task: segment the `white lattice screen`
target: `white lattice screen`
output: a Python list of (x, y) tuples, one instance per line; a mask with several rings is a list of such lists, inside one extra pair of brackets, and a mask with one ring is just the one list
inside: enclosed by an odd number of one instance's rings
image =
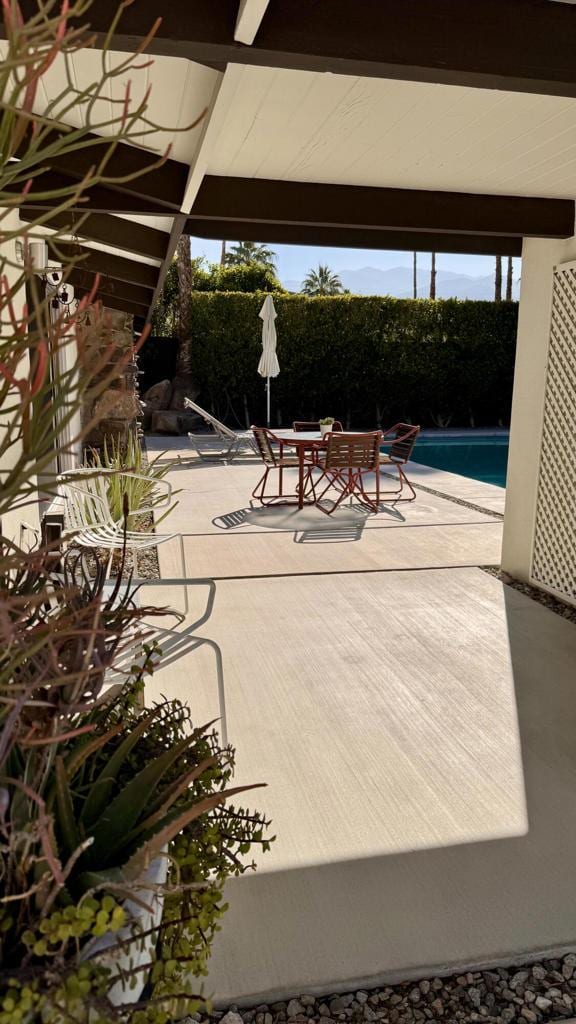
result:
[(576, 262), (556, 267), (554, 277), (550, 339), (546, 382), (541, 459), (539, 477), (532, 570), (532, 579), (564, 598), (576, 603)]

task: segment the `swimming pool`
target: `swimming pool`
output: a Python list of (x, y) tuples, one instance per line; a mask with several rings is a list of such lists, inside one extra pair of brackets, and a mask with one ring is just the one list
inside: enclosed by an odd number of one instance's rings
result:
[(505, 487), (508, 452), (508, 434), (478, 434), (470, 432), (469, 434), (420, 435), (413, 453), (413, 461), (435, 468), (459, 474), (471, 478)]

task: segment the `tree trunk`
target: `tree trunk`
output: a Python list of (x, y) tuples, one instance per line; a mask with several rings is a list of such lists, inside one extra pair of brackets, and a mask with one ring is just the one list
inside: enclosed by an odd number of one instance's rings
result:
[(416, 299), (417, 297), (417, 252), (413, 252), (413, 298)]
[(224, 265), (226, 261), (226, 244), (227, 244), (226, 240), (222, 240), (221, 245), (221, 250), (220, 265)]
[(496, 256), (495, 271), (495, 302), (502, 302), (502, 256)]
[(430, 299), (436, 299), (436, 256), (435, 252), (432, 252), (431, 257), (431, 264), (430, 287)]
[(512, 301), (513, 285), (513, 266), (512, 257), (508, 255), (507, 262), (506, 289), (506, 301)]
[(192, 270), (190, 247), (190, 236), (183, 234), (178, 243), (176, 254), (178, 277), (178, 338), (179, 344), (175, 378), (173, 382), (173, 391), (171, 403), (171, 409), (184, 409), (184, 397), (193, 397), (199, 392), (193, 387), (192, 368), (192, 342), (190, 334), (191, 319)]

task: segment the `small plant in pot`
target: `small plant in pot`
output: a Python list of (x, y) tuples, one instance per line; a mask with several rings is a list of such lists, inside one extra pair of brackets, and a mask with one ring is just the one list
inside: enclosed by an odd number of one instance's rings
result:
[(327, 417), (319, 420), (320, 429), (322, 437), (326, 434), (332, 431), (333, 425), (335, 421), (333, 417)]

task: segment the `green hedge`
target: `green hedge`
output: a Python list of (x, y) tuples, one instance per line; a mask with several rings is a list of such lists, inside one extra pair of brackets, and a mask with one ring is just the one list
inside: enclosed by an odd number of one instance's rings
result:
[[(518, 304), (451, 300), (408, 300), (385, 297), (342, 296), (310, 298), (300, 295), (275, 295), (277, 315), (278, 351), (281, 373), (272, 383), (272, 424), (331, 415), (357, 428), (405, 420), (426, 425), (479, 426), (509, 423)], [(193, 295), (191, 332), (194, 356), (194, 375), (201, 390), (200, 401), (229, 423), (263, 422), (265, 414), (265, 386), (256, 371), (261, 350), (261, 322), (258, 316), (264, 294), (214, 293)]]

